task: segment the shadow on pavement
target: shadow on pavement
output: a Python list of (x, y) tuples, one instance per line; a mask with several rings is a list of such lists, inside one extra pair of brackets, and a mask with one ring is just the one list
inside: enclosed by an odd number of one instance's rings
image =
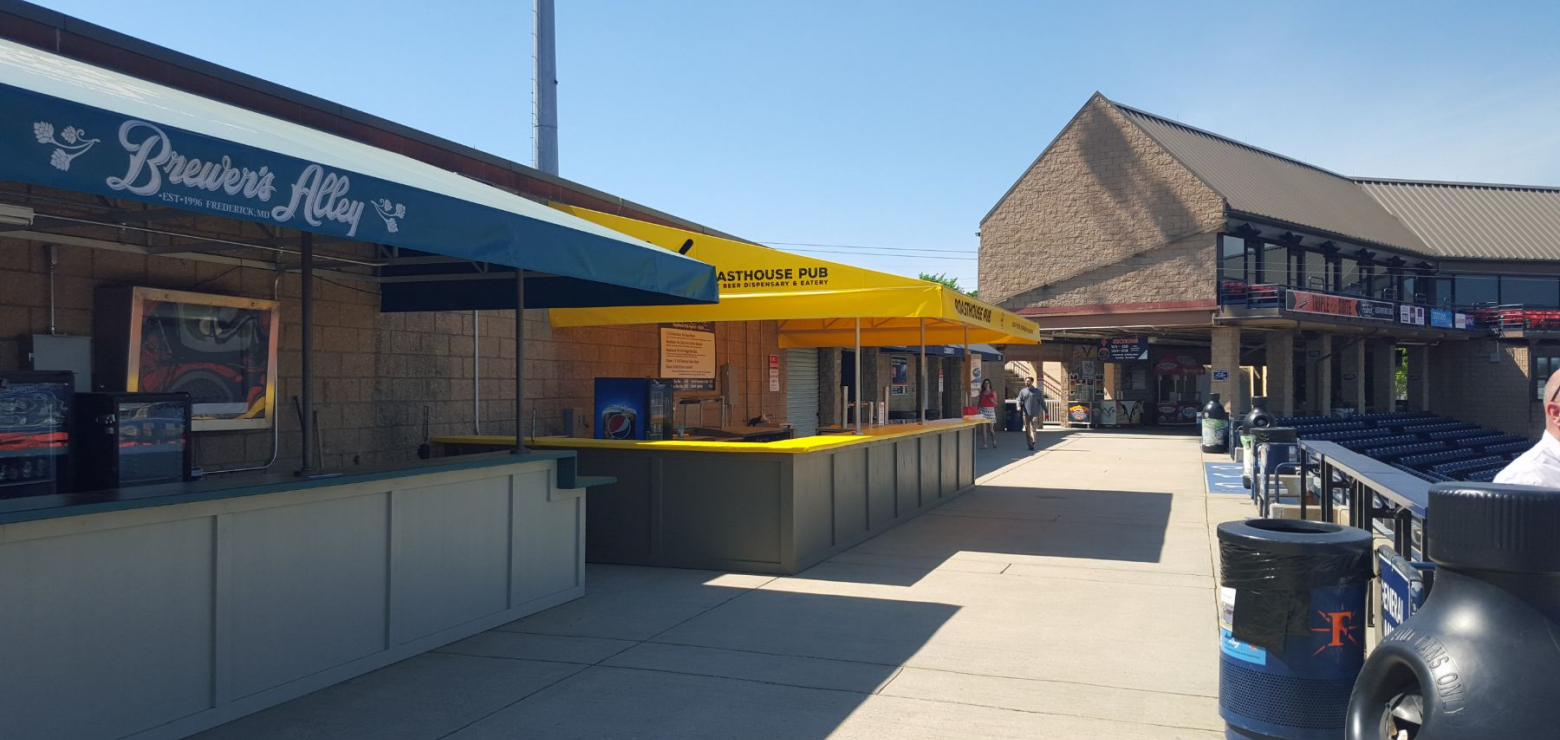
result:
[[(798, 575), (802, 578), (903, 586), (913, 585), (958, 554), (972, 552), (1028, 558), (1052, 558), (1139, 563), (1160, 563), (1163, 555), (1173, 495), (1157, 492), (1078, 490), (1019, 487), (985, 486), (950, 504), (904, 524)], [(842, 564), (868, 565), (878, 563), (879, 567), (830, 567)], [(981, 563), (965, 562), (964, 569), (980, 569)]]
[(947, 604), (759, 590), (768, 578), (737, 581), (742, 587), (717, 585), (730, 577), (708, 572), (629, 568), (600, 569), (604, 586), (581, 599), (238, 720), (197, 736), (201, 740), (395, 740), (643, 737), (717, 740), (731, 737), (820, 740), (831, 736), (960, 610)]

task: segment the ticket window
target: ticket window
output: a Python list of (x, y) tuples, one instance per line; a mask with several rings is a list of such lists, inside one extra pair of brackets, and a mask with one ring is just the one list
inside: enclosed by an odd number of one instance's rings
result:
[(1158, 375), (1159, 383), (1157, 400), (1161, 402), (1200, 402), (1205, 398), (1208, 391), (1208, 375)]

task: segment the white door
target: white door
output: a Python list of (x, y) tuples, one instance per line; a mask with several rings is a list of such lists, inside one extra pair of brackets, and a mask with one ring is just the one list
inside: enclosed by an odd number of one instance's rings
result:
[(797, 437), (813, 436), (817, 434), (819, 415), (819, 392), (818, 349), (785, 349), (786, 397), (787, 417)]

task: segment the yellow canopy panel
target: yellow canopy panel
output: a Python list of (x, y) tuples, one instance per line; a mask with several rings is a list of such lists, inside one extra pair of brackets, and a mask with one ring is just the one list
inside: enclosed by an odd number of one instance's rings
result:
[(855, 319), (861, 319), (863, 346), (919, 345), (923, 318), (926, 344), (1037, 344), (1038, 326), (1021, 317), (935, 283), (793, 254), (770, 248), (580, 208), (554, 204), (563, 211), (716, 267), (721, 302), (713, 305), (618, 307), (607, 309), (552, 309), (551, 322), (560, 327), (707, 321), (779, 320), (781, 347), (846, 347), (855, 344)]

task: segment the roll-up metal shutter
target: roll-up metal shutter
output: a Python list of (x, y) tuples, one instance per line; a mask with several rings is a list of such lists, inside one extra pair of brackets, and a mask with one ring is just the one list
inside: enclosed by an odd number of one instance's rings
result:
[(787, 392), (786, 401), (787, 417), (797, 437), (817, 435), (819, 414), (819, 392), (818, 349), (785, 349)]

